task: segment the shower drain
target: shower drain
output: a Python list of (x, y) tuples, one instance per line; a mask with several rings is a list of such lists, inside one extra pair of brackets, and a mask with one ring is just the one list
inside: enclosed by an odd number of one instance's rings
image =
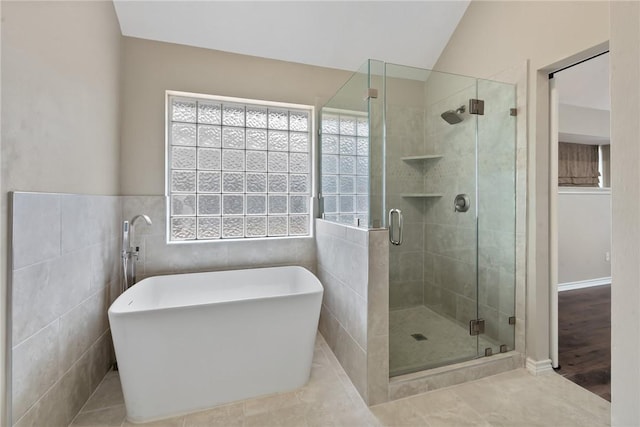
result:
[(423, 341), (427, 340), (427, 337), (420, 333), (415, 333), (410, 335), (417, 341)]

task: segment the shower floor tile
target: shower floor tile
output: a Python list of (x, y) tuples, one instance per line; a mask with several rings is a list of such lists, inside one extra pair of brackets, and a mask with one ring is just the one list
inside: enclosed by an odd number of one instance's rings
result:
[[(468, 329), (424, 306), (410, 308), (390, 311), (390, 335), (389, 339), (390, 353), (390, 375), (394, 376), (440, 366), (460, 361), (476, 358), (480, 354), (484, 355), (484, 348), (497, 346), (481, 335), (479, 340), (474, 336), (470, 336)], [(416, 339), (413, 335), (422, 334), (426, 339)]]
[(432, 426), (455, 427), (463, 425), (484, 426), (546, 426), (550, 425), (567, 427), (610, 426), (610, 403), (554, 373), (535, 377), (522, 368), (479, 380), (370, 407), (366, 406), (321, 335), (318, 334), (310, 382), (298, 390), (228, 404), (200, 412), (147, 424), (130, 424), (126, 422), (118, 373), (110, 371), (70, 426), (98, 427), (111, 426), (120, 427), (141, 425), (151, 427), (200, 427), (217, 426), (260, 427), (283, 426), (307, 427), (320, 426), (355, 427), (366, 426)]

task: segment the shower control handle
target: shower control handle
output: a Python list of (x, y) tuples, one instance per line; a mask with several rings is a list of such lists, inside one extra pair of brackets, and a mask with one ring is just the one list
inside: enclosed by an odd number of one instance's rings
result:
[(454, 202), (454, 211), (457, 212), (467, 212), (470, 206), (470, 199), (468, 195), (466, 194), (459, 194), (455, 197)]
[[(403, 238), (403, 218), (401, 210), (397, 209), (391, 209), (388, 214), (389, 234), (389, 239), (391, 244), (398, 246), (402, 244)], [(397, 239), (394, 225), (394, 214), (398, 218), (397, 222), (398, 226)]]

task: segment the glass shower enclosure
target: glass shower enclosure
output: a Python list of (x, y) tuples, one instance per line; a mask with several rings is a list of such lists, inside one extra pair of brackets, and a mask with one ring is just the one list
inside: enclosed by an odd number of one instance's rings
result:
[(515, 86), (505, 83), (368, 60), (320, 111), (320, 208), (323, 219), (361, 228), (389, 228), (389, 376), (396, 376), (513, 350), (515, 333), (515, 277), (516, 153)]

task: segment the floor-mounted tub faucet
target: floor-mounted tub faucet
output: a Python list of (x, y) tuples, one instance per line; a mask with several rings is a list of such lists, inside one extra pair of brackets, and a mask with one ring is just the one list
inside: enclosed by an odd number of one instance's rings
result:
[(121, 256), (124, 276), (123, 281), (122, 292), (126, 291), (131, 286), (136, 283), (136, 264), (139, 254), (139, 247), (133, 247), (135, 223), (140, 219), (143, 219), (147, 225), (152, 225), (152, 221), (148, 215), (141, 214), (136, 216), (130, 221), (123, 221), (123, 240)]

